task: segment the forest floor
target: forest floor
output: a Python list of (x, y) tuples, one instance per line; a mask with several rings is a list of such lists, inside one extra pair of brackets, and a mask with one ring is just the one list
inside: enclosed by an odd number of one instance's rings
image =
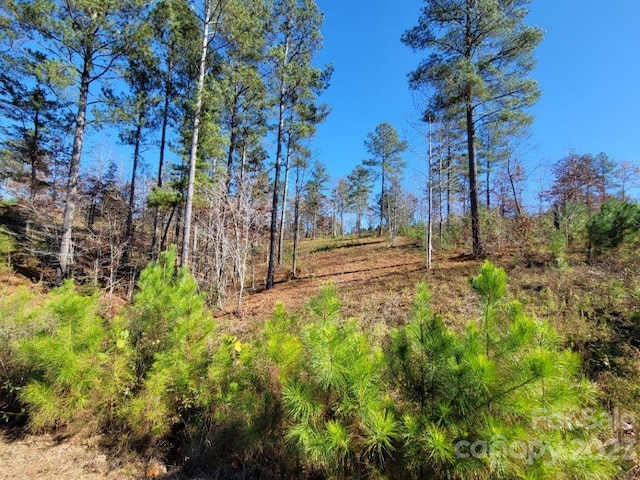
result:
[(144, 467), (136, 461), (117, 462), (102, 450), (99, 445), (99, 439), (78, 437), (58, 437), (48, 434), (36, 435), (12, 432), (4, 432), (0, 437), (0, 480), (11, 480), (43, 479), (52, 480), (96, 480), (100, 479), (125, 480), (140, 478), (144, 475)]
[[(434, 311), (443, 315), (447, 323), (457, 326), (478, 317), (479, 305), (466, 279), (477, 273), (482, 262), (457, 253), (439, 252), (434, 255), (432, 270), (426, 270), (423, 250), (407, 239), (399, 239), (397, 246), (390, 248), (385, 238), (364, 238), (326, 239), (304, 242), (300, 257), (298, 278), (292, 280), (283, 267), (274, 289), (250, 291), (245, 295), (241, 314), (233, 313), (233, 306), (213, 313), (223, 327), (239, 336), (247, 338), (259, 330), (279, 302), (283, 303), (289, 312), (300, 311), (325, 283), (334, 282), (342, 302), (343, 316), (357, 318), (365, 326), (383, 323), (392, 326), (404, 323), (410, 313), (417, 282), (426, 282), (432, 291)], [(53, 480), (94, 479), (129, 480), (137, 478), (181, 478), (178, 473), (166, 475), (162, 464), (144, 464), (140, 461), (111, 454), (101, 447), (99, 439), (80, 436), (61, 437), (0, 430), (0, 479), (49, 479)], [(567, 271), (552, 269), (542, 263), (528, 265), (512, 253), (493, 260), (508, 271), (512, 296), (523, 300), (526, 310), (540, 318), (547, 318), (566, 332), (589, 326), (573, 324), (563, 325), (558, 315), (572, 298), (582, 298), (590, 293), (593, 283), (605, 280), (607, 273), (600, 268), (577, 262)], [(26, 278), (3, 274), (0, 279), (0, 299), (21, 284), (30, 284)], [(634, 275), (638, 268), (632, 268), (628, 275)], [(285, 266), (291, 261), (285, 257)]]
[[(242, 312), (229, 325), (237, 334), (250, 333), (261, 327), (265, 319), (269, 317), (278, 303), (282, 303), (288, 312), (300, 311), (310, 299), (318, 293), (324, 284), (333, 283), (342, 302), (342, 314), (346, 317), (355, 317), (365, 324), (383, 322), (389, 325), (403, 324), (409, 313), (418, 282), (426, 282), (431, 288), (438, 313), (455, 316), (467, 313), (476, 306), (476, 300), (465, 279), (477, 273), (482, 261), (470, 259), (466, 256), (449, 253), (434, 254), (433, 269), (426, 269), (424, 252), (413, 241), (399, 237), (395, 247), (390, 247), (387, 238), (367, 237), (365, 238), (327, 239), (304, 242), (301, 251), (297, 278), (292, 278), (290, 273), (286, 274), (287, 258), (273, 290), (268, 291), (260, 290), (248, 293), (244, 298)], [(228, 318), (234, 305), (230, 305), (229, 310), (216, 315), (221, 318)]]

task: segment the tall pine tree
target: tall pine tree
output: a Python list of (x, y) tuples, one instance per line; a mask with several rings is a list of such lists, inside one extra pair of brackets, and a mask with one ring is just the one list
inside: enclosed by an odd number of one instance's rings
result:
[(139, 39), (140, 20), (144, 17), (143, 12), (147, 4), (144, 0), (89, 0), (75, 1), (44, 0), (37, 2), (26, 0), (17, 0), (10, 6), (13, 26), (19, 36), (26, 39), (25, 45), (33, 46), (47, 58), (39, 65), (60, 91), (72, 85), (75, 90), (75, 129), (66, 190), (62, 234), (58, 258), (59, 264), (56, 277), (58, 282), (68, 275), (72, 257), (72, 231), (78, 193), (78, 179), (91, 93), (98, 95), (95, 86), (105, 78), (125, 55), (135, 47)]
[[(272, 15), (274, 23), (273, 32), (273, 44), (269, 53), (273, 66), (271, 81), (275, 99), (277, 121), (276, 126), (276, 145), (275, 166), (272, 196), (272, 207), (270, 229), (270, 246), (266, 284), (267, 289), (273, 288), (278, 257), (278, 212), (281, 183), (281, 172), (285, 155), (285, 148), (287, 128), (287, 118), (293, 118), (288, 113), (305, 99), (299, 95), (301, 91), (317, 89), (312, 94), (312, 98), (319, 93), (318, 87), (325, 86), (331, 73), (331, 66), (323, 71), (312, 66), (313, 57), (321, 47), (321, 39), (320, 29), (324, 18), (314, 0), (278, 0), (274, 2)], [(307, 99), (306, 103), (314, 103)]]
[(476, 130), (478, 125), (492, 121), (502, 122), (521, 121), (526, 109), (537, 101), (539, 94), (537, 83), (526, 77), (535, 65), (533, 51), (543, 38), (543, 30), (527, 26), (524, 22), (530, 0), (425, 0), (417, 25), (403, 34), (401, 41), (415, 50), (428, 50), (431, 54), (410, 75), (410, 84), (413, 89), (428, 87), (433, 92), (430, 108), (436, 111), (445, 111), (449, 117), (463, 118), (466, 131), (473, 249), (474, 256), (482, 255), (483, 250), (480, 229), (476, 151)]
[[(387, 218), (387, 224), (389, 219), (389, 215), (387, 198), (389, 194), (388, 187), (391, 177), (399, 175), (404, 167), (405, 163), (401, 155), (407, 148), (407, 143), (400, 139), (395, 128), (388, 123), (384, 122), (376, 127), (375, 131), (369, 133), (365, 145), (368, 152), (372, 157), (363, 163), (379, 176), (381, 180), (381, 187), (379, 211), (379, 219), (378, 236), (381, 236), (384, 219)], [(388, 210), (385, 213), (385, 204)]]

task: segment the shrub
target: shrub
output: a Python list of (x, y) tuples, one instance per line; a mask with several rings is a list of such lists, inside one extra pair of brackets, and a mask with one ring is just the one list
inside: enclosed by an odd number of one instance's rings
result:
[(627, 238), (633, 234), (637, 234), (640, 230), (640, 205), (626, 201), (612, 200), (603, 204), (600, 212), (591, 217), (587, 224), (587, 230), (589, 241), (589, 256), (596, 256), (607, 250), (612, 250), (621, 246)]
[[(134, 297), (133, 305), (128, 311), (130, 338), (136, 353), (136, 373), (139, 378), (143, 378), (152, 366), (157, 354), (166, 350), (174, 343), (179, 340), (172, 336), (182, 323), (192, 321), (197, 323), (197, 319), (204, 317), (204, 302), (202, 294), (198, 290), (197, 283), (185, 268), (176, 268), (177, 247), (173, 246), (169, 251), (163, 253), (157, 262), (153, 262), (142, 271), (138, 283), (138, 290)], [(206, 320), (202, 326), (211, 329), (211, 320)]]
[(581, 379), (579, 357), (561, 347), (561, 339), (549, 325), (527, 318), (518, 302), (506, 302), (506, 273), (487, 262), (471, 283), (484, 308), (481, 323), (470, 323), (463, 335), (454, 334), (429, 307), (430, 296), (425, 285), (419, 287), (411, 323), (395, 332), (389, 354), (391, 373), (399, 386), (405, 465), (410, 474), (419, 478), (610, 478), (616, 471), (616, 461), (600, 448), (600, 436), (606, 433), (606, 416), (596, 410), (596, 386)]
[(424, 220), (415, 224), (409, 225), (405, 225), (401, 228), (399, 233), (415, 243), (418, 247), (423, 248), (425, 247), (426, 237), (426, 226)]
[(126, 315), (129, 320), (128, 337), (135, 355), (136, 373), (139, 387), (129, 409), (131, 426), (136, 433), (155, 442), (167, 436), (174, 426), (191, 422), (190, 413), (206, 406), (210, 398), (206, 387), (207, 369), (211, 355), (212, 337), (215, 328), (212, 317), (205, 311), (203, 296), (199, 291), (195, 280), (184, 268), (176, 269), (176, 247), (162, 254), (159, 260), (149, 265), (141, 274), (133, 304)]
[(181, 457), (202, 468), (208, 463), (215, 464), (218, 469), (246, 461), (252, 456), (257, 443), (263, 440), (266, 420), (263, 416), (271, 414), (269, 392), (260, 384), (264, 377), (256, 364), (256, 350), (249, 344), (243, 344), (234, 337), (219, 333), (211, 315), (205, 308), (203, 293), (198, 291), (196, 281), (186, 270), (175, 268), (176, 250), (172, 248), (142, 272), (137, 293), (132, 306), (125, 316), (129, 322), (129, 348), (134, 352), (138, 388), (123, 412), (135, 436), (154, 447), (168, 440), (174, 444)]
[(103, 320), (98, 314), (98, 297), (79, 294), (70, 280), (52, 292), (40, 314), (46, 317), (47, 321), (36, 335), (18, 340), (17, 350), (23, 363), (30, 372), (30, 379), (20, 393), (20, 398), (28, 408), (30, 425), (36, 429), (40, 429), (96, 420), (95, 414), (104, 410), (102, 391), (107, 362), (103, 347), (107, 336)]
[(356, 475), (373, 476), (384, 468), (384, 462), (388, 459), (397, 435), (397, 423), (383, 387), (382, 378), (384, 359), (381, 348), (359, 329), (355, 321), (341, 319), (339, 315), (340, 304), (334, 286), (327, 284), (309, 306), (310, 320), (298, 333), (293, 333), (291, 321), (280, 308), (266, 326), (266, 340), (267, 352), (277, 368), (285, 416), (286, 439), (299, 455), (299, 461), (308, 468), (323, 472), (330, 477)]
[(0, 421), (13, 424), (23, 422), (26, 412), (19, 396), (20, 391), (29, 380), (29, 369), (20, 358), (17, 348), (19, 342), (26, 339), (31, 339), (37, 334), (50, 328), (47, 317), (42, 314), (43, 310), (41, 297), (26, 289), (20, 289), (11, 295), (0, 297)]

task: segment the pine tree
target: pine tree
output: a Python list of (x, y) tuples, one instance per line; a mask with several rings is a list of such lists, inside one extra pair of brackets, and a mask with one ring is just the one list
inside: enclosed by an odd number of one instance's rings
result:
[(360, 329), (354, 321), (343, 321), (340, 317), (340, 304), (334, 285), (325, 285), (308, 306), (309, 318), (302, 328), (279, 307), (274, 316), (266, 325), (266, 351), (279, 372), (277, 379), (282, 390), (282, 401), (287, 420), (285, 438), (296, 450), (303, 465), (317, 469), (329, 476), (357, 476), (374, 477), (384, 469), (385, 462), (391, 455), (397, 435), (397, 422), (385, 397), (382, 379), (384, 357), (379, 346)]
[(278, 257), (278, 213), (281, 190), (281, 173), (285, 156), (285, 142), (287, 131), (287, 118), (292, 118), (293, 111), (299, 103), (313, 105), (315, 96), (325, 87), (331, 74), (332, 68), (319, 69), (311, 65), (313, 58), (321, 47), (321, 39), (320, 30), (323, 18), (314, 0), (277, 0), (273, 5), (272, 15), (274, 20), (273, 27), (274, 40), (269, 51), (269, 57), (272, 61), (271, 85), (277, 117), (276, 128), (276, 145), (269, 241), (269, 256), (267, 270), (266, 289), (273, 288)]
[(329, 181), (330, 177), (325, 165), (319, 162), (315, 162), (308, 181), (305, 187), (305, 193), (304, 197), (308, 228), (310, 230), (312, 239), (316, 237), (316, 230), (321, 209), (326, 198), (325, 191), (327, 182)]
[(479, 257), (483, 252), (480, 230), (478, 171), (476, 155), (477, 145), (477, 130), (480, 124), (491, 122), (520, 122), (528, 116), (523, 110), (533, 104), (539, 96), (537, 84), (525, 76), (534, 68), (533, 51), (543, 38), (541, 29), (528, 27), (524, 22), (530, 0), (449, 0), (445, 1), (425, 0), (417, 25), (403, 34), (402, 41), (415, 50), (429, 50), (432, 54), (410, 74), (410, 86), (415, 89), (426, 87), (433, 89), (430, 110), (445, 113), (449, 118), (464, 119), (467, 142), (467, 154), (473, 249), (473, 254)]
[(102, 389), (106, 385), (107, 358), (103, 350), (107, 335), (103, 319), (98, 316), (98, 296), (82, 296), (76, 291), (73, 282), (69, 280), (50, 295), (40, 314), (49, 318), (49, 325), (32, 338), (21, 339), (17, 347), (23, 361), (30, 371), (30, 380), (20, 392), (20, 398), (27, 407), (31, 427), (38, 430), (59, 426), (71, 426), (75, 423), (82, 425), (99, 419), (104, 412)]
[(356, 234), (360, 236), (362, 229), (362, 219), (367, 207), (372, 186), (372, 178), (368, 169), (362, 165), (357, 165), (348, 176), (347, 179), (349, 186), (348, 198), (350, 207), (356, 212), (356, 222), (355, 226)]
[(189, 257), (191, 249), (191, 235), (194, 197), (195, 193), (198, 150), (200, 140), (200, 130), (203, 117), (203, 102), (205, 86), (205, 78), (207, 71), (207, 62), (210, 44), (217, 32), (216, 30), (225, 7), (225, 0), (203, 0), (201, 7), (202, 21), (200, 59), (198, 65), (198, 74), (195, 92), (195, 100), (192, 115), (191, 138), (189, 152), (189, 160), (188, 164), (184, 216), (184, 225), (182, 235), (182, 242), (181, 265), (185, 267), (189, 267)]
[[(173, 189), (164, 189), (165, 185), (167, 148), (172, 137), (177, 133), (171, 125), (178, 124), (180, 102), (185, 93), (191, 89), (193, 74), (193, 65), (197, 63), (198, 53), (197, 17), (190, 8), (186, 0), (168, 0), (158, 2), (150, 14), (149, 20), (153, 35), (152, 44), (158, 63), (160, 89), (162, 98), (157, 120), (160, 125), (160, 136), (158, 166), (155, 189), (151, 194), (150, 205), (155, 209), (151, 249), (154, 259), (166, 244), (166, 233), (179, 205), (179, 194)], [(163, 234), (161, 230), (162, 222), (161, 213), (163, 208), (170, 208), (170, 214)]]
[(364, 165), (368, 167), (374, 176), (379, 176), (381, 183), (379, 210), (379, 217), (378, 236), (381, 236), (385, 217), (387, 220), (387, 228), (390, 224), (389, 221), (390, 217), (389, 186), (392, 182), (393, 177), (397, 178), (401, 173), (405, 163), (401, 155), (407, 148), (407, 143), (400, 139), (394, 127), (385, 122), (377, 126), (374, 132), (369, 133), (365, 145), (368, 153), (373, 157), (364, 161)]
[(160, 101), (157, 95), (158, 85), (157, 80), (159, 76), (158, 67), (158, 60), (147, 45), (139, 47), (135, 52), (130, 52), (126, 71), (124, 77), (129, 86), (130, 95), (116, 100), (117, 106), (114, 113), (116, 121), (121, 126), (119, 136), (122, 143), (133, 147), (133, 152), (127, 211), (123, 241), (124, 246), (123, 263), (128, 264), (129, 256), (134, 240), (134, 228), (133, 221), (136, 197), (136, 186), (143, 157), (143, 151), (149, 143), (144, 140), (145, 135), (157, 127), (155, 109)]
[(454, 333), (430, 307), (430, 293), (425, 285), (419, 286), (411, 322), (395, 332), (389, 360), (392, 375), (401, 395), (399, 406), (403, 412), (403, 432), (406, 467), (415, 477), (440, 479), (457, 478), (562, 478), (611, 478), (617, 469), (616, 460), (603, 451), (591, 451), (587, 446), (598, 444), (607, 432), (606, 416), (597, 407), (595, 386), (582, 378), (577, 354), (563, 348), (561, 339), (550, 325), (526, 317), (521, 304), (507, 301), (507, 274), (487, 261), (470, 283), (478, 295), (482, 311), (479, 323), (469, 323), (463, 334)]
[(0, 64), (6, 73), (0, 74), (0, 109), (8, 123), (0, 129), (4, 135), (3, 148), (6, 154), (5, 161), (7, 166), (15, 165), (3, 175), (28, 186), (30, 200), (34, 200), (38, 192), (51, 181), (51, 171), (60, 158), (59, 147), (64, 141), (63, 129), (65, 125), (64, 119), (61, 113), (64, 103), (52, 97), (48, 92), (47, 82), (38, 72), (38, 63), (45, 61), (45, 57), (36, 51), (21, 59), (7, 58)]
[(55, 0), (36, 2), (18, 0), (12, 4), (13, 25), (19, 36), (28, 39), (47, 59), (41, 63), (41, 68), (60, 90), (73, 84), (77, 92), (74, 138), (68, 176), (57, 276), (58, 283), (69, 274), (72, 257), (72, 232), (77, 200), (79, 171), (85, 132), (87, 123), (90, 91), (109, 73), (113, 72), (115, 66), (136, 44), (139, 39), (138, 32), (146, 3), (141, 0), (128, 0), (124, 2), (112, 0), (105, 1), (89, 0), (81, 2), (63, 2)]
[(345, 179), (341, 177), (332, 192), (332, 200), (334, 211), (334, 220), (333, 235), (335, 236), (339, 235), (343, 237), (345, 233), (344, 228), (344, 215), (347, 210), (349, 187), (349, 185)]
[(293, 224), (294, 233), (293, 234), (293, 247), (292, 270), (292, 274), (295, 279), (297, 273), (297, 266), (299, 247), (302, 211), (301, 213), (302, 204), (301, 205), (306, 186), (305, 175), (308, 165), (307, 158), (308, 152), (304, 152), (304, 154), (298, 154), (293, 161), (293, 165), (296, 173), (295, 182)]

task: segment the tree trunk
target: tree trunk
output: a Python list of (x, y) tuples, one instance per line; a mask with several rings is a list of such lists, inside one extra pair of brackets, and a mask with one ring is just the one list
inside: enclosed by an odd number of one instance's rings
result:
[(234, 102), (232, 109), (230, 125), (230, 131), (229, 146), (227, 156), (227, 169), (226, 188), (227, 196), (229, 196), (231, 192), (232, 175), (233, 165), (233, 159), (235, 152), (235, 146), (237, 139), (236, 115), (238, 107), (238, 87), (236, 84), (235, 89)]
[(56, 283), (60, 284), (65, 277), (69, 276), (69, 268), (72, 257), (72, 230), (77, 198), (78, 181), (84, 134), (86, 123), (86, 113), (88, 100), (89, 88), (91, 82), (90, 73), (92, 68), (91, 57), (93, 52), (87, 52), (83, 66), (83, 71), (81, 77), (75, 133), (66, 192), (65, 206), (64, 210), (62, 234), (59, 256), (59, 264), (56, 274)]
[(432, 174), (432, 147), (431, 122), (429, 124), (428, 153), (428, 184), (427, 188), (428, 194), (428, 208), (427, 217), (428, 215), (426, 234), (426, 267), (430, 270), (432, 267), (432, 236), (433, 232), (432, 225), (433, 225), (432, 218), (432, 205), (433, 195), (432, 191), (433, 187)]
[(442, 241), (443, 237), (443, 155), (442, 148), (439, 149), (438, 170), (438, 183), (439, 211), (439, 240)]
[(380, 210), (380, 222), (378, 230), (378, 237), (381, 237), (384, 212), (385, 187), (385, 170), (384, 157), (381, 162), (381, 187)]
[(278, 254), (278, 267), (282, 266), (283, 255), (283, 251), (284, 231), (286, 216), (286, 207), (288, 191), (288, 182), (290, 167), (290, 150), (291, 146), (287, 145), (287, 150), (285, 166), (284, 181), (283, 196), (279, 231)]
[(486, 204), (487, 210), (490, 210), (491, 206), (490, 184), (491, 164), (489, 159), (487, 155), (486, 176), (485, 174), (486, 186)]
[(129, 260), (129, 256), (132, 240), (133, 242), (133, 215), (135, 199), (135, 191), (136, 177), (139, 160), (139, 155), (142, 130), (142, 125), (144, 121), (144, 114), (140, 111), (138, 114), (134, 145), (134, 150), (132, 170), (132, 174), (129, 192), (129, 198), (123, 246), (123, 264), (127, 264)]
[(175, 205), (172, 208), (161, 237), (160, 248), (161, 252), (165, 249), (167, 241), (169, 229), (170, 229), (171, 222), (176, 211), (179, 207)]
[(517, 215), (521, 217), (521, 207), (518, 198), (512, 171), (511, 170), (511, 163), (509, 159), (507, 161), (507, 172), (512, 192), (516, 209)]
[(480, 257), (483, 253), (480, 231), (480, 222), (477, 179), (477, 168), (475, 156), (475, 145), (474, 147), (475, 133), (473, 107), (468, 100), (466, 108), (466, 122), (467, 138), (468, 158), (469, 180), (469, 197), (471, 218), (472, 238), (472, 252), (475, 257)]
[(297, 263), (299, 246), (300, 226), (299, 206), (300, 200), (300, 192), (297, 190), (294, 202), (294, 227), (293, 250), (292, 273), (293, 278), (297, 278)]
[(448, 149), (447, 162), (447, 179), (446, 186), (447, 190), (446, 197), (447, 201), (446, 216), (446, 228), (449, 233), (451, 225), (450, 225), (452, 210), (452, 176), (451, 167), (452, 163), (451, 158), (451, 148), (449, 145)]
[[(163, 184), (162, 178), (167, 138), (167, 134), (169, 115), (169, 111), (171, 96), (173, 88), (173, 84), (171, 78), (173, 70), (173, 62), (170, 58), (168, 62), (167, 79), (165, 84), (164, 101), (162, 120), (159, 159), (158, 166), (157, 187), (161, 188)], [(158, 207), (155, 207), (154, 216), (154, 223), (152, 240), (151, 245), (151, 257), (155, 259), (160, 223), (160, 211)]]
[[(277, 246), (278, 238), (277, 234), (278, 220), (278, 210), (279, 196), (278, 194), (281, 163), (284, 128), (285, 104), (286, 85), (283, 77), (280, 82), (279, 111), (277, 137), (277, 144), (273, 190), (271, 218), (270, 225), (270, 244), (266, 284), (266, 290), (273, 289), (277, 257)], [(285, 50), (284, 54), (283, 67), (286, 68), (288, 62), (289, 46), (289, 37), (285, 38)]]
[[(477, 164), (475, 154), (475, 133), (472, 86), (468, 85), (465, 95), (466, 125), (468, 158), (469, 180), (469, 199), (471, 214), (472, 242), (472, 251), (474, 256), (478, 257), (482, 255), (483, 251), (480, 232), (480, 222), (477, 179)], [(466, 5), (465, 46), (466, 44), (465, 58), (472, 62), (473, 58), (472, 48), (473, 42), (472, 21), (472, 17), (475, 13), (473, 8), (478, 6), (476, 0), (466, 0)]]
[(314, 211), (313, 215), (312, 226), (312, 239), (315, 240), (316, 238), (316, 233), (317, 215), (317, 211)]
[(211, 17), (211, 0), (206, 0), (205, 9), (205, 13), (199, 70), (199, 74), (196, 92), (196, 102), (194, 114), (192, 137), (189, 164), (189, 174), (187, 188), (187, 193), (184, 217), (184, 224), (182, 244), (181, 266), (188, 267), (190, 248), (190, 238), (192, 218), (193, 202), (195, 187), (195, 180), (198, 142), (199, 138), (199, 130), (202, 108), (202, 99), (203, 95), (209, 37), (209, 29)]
[(332, 238), (336, 238), (338, 229), (337, 222), (338, 215), (337, 212), (337, 203), (335, 199), (332, 199), (332, 220), (331, 224)]
[(31, 163), (30, 182), (30, 199), (34, 201), (37, 188), (37, 167), (39, 150), (40, 120), (40, 109), (36, 107), (34, 121), (34, 130), (32, 138), (29, 143), (31, 143), (30, 148)]

